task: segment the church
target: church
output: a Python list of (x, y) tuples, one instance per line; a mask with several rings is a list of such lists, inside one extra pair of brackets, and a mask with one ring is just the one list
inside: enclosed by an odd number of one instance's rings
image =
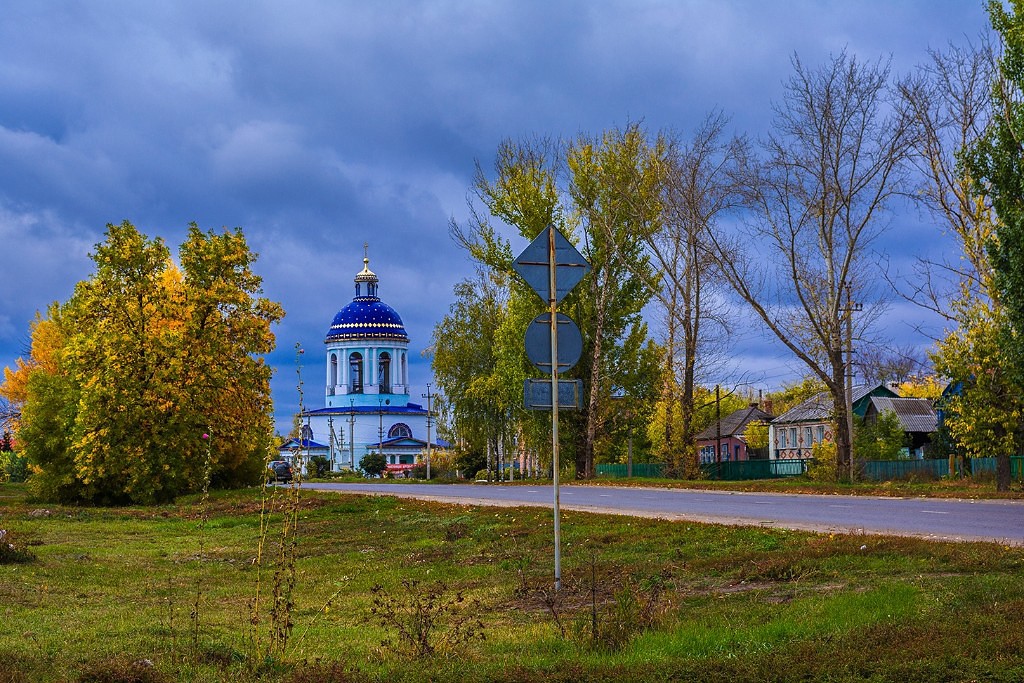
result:
[(318, 455), (328, 458), (333, 471), (356, 469), (362, 457), (371, 452), (383, 453), (389, 475), (403, 476), (426, 456), (428, 449), (443, 449), (449, 444), (436, 438), (436, 424), (428, 407), (410, 401), (409, 362), (409, 338), (398, 313), (378, 297), (378, 277), (369, 268), (369, 257), (364, 255), (362, 270), (355, 277), (355, 298), (336, 314), (325, 337), (324, 373), (325, 387), (323, 408), (308, 409), (301, 413), (302, 439), (290, 439), (279, 447), (282, 459), (291, 460), (297, 448), (305, 459)]

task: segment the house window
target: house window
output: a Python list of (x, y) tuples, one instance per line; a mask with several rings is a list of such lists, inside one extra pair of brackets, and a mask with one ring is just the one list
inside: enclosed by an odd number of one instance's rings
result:
[(825, 439), (824, 438), (825, 427), (822, 424), (817, 427), (817, 443), (823, 443)]
[(797, 428), (794, 427), (789, 429), (789, 433), (790, 447), (793, 448), (798, 448), (797, 432)]
[(805, 439), (804, 446), (810, 447), (814, 443), (812, 427), (808, 426), (809, 427), (805, 427)]
[(782, 450), (787, 448), (787, 440), (786, 429), (780, 430), (779, 446)]
[(396, 423), (389, 428), (388, 435), (388, 439), (397, 438), (410, 438), (412, 434), (410, 427), (403, 423)]
[(363, 363), (362, 354), (355, 352), (349, 356), (350, 371), (351, 389), (352, 393), (363, 393)]

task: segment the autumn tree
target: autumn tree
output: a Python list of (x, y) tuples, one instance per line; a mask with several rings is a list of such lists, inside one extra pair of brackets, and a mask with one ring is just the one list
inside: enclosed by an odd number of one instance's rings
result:
[[(1009, 8), (993, 0), (988, 3), (988, 12), (1001, 47), (990, 93), (992, 114), (983, 133), (963, 154), (963, 165), (976, 199), (991, 211), (991, 233), (983, 244), (991, 267), (990, 301), (973, 301), (961, 308), (974, 326), (949, 342), (950, 355), (961, 349), (976, 367), (956, 368), (969, 373), (964, 390), (983, 400), (983, 406), (970, 406), (966, 397), (960, 402), (959, 411), (978, 411), (976, 432), (987, 432), (997, 459), (997, 489), (1008, 490), (1010, 481), (1010, 456), (1021, 448), (1021, 398), (1024, 393), (1024, 184), (1024, 1), (1012, 0)], [(955, 425), (950, 425), (950, 432), (959, 439)], [(995, 339), (982, 337), (987, 332)]]
[(92, 255), (97, 272), (77, 285), (69, 302), (51, 307), (47, 320), (36, 324), (33, 337), (46, 330), (53, 340), (49, 362), (34, 343), (19, 433), (31, 462), (39, 469), (36, 483), (43, 494), (57, 499), (102, 502), (155, 502), (198, 489), (209, 475), (215, 484), (234, 485), (259, 479), (272, 434), (269, 388), (270, 369), (261, 356), (273, 349), (274, 338), (269, 327), (283, 316), (280, 306), (259, 296), (261, 281), (250, 269), (256, 257), (249, 249), (240, 230), (204, 234), (193, 224), (180, 251), (181, 268), (174, 264), (162, 240), (148, 238), (127, 222), (108, 226), (106, 237)]
[[(837, 438), (836, 465), (849, 464), (852, 456), (846, 377), (846, 348), (852, 336), (862, 336), (881, 308), (870, 300), (870, 247), (886, 225), (884, 216), (903, 187), (903, 169), (909, 145), (909, 118), (889, 89), (887, 63), (863, 63), (843, 51), (818, 69), (808, 68), (794, 56), (794, 74), (786, 84), (784, 99), (776, 106), (771, 131), (762, 144), (762, 154), (747, 160), (739, 170), (749, 212), (742, 236), (719, 230), (709, 232), (718, 267), (728, 282), (765, 326), (824, 383), (832, 398)], [(864, 305), (864, 312), (849, 320), (852, 302)]]
[[(1016, 451), (1014, 436), (1022, 406), (1009, 372), (1010, 362), (1000, 338), (1008, 321), (995, 276), (990, 250), (997, 244), (1000, 219), (994, 211), (987, 183), (977, 181), (985, 146), (982, 142), (996, 123), (993, 91), (998, 88), (998, 64), (987, 34), (973, 43), (930, 52), (928, 61), (900, 84), (900, 91), (913, 117), (915, 132), (912, 158), (918, 182), (914, 195), (954, 244), (951, 258), (921, 259), (904, 290), (906, 298), (948, 320), (948, 328), (937, 342), (931, 358), (937, 371), (959, 389), (942, 400), (943, 418), (934, 441), (938, 450), (949, 452), (951, 472), (956, 457), (997, 457), (997, 487), (1004, 490), (1009, 487), (1009, 455)], [(936, 399), (941, 389), (925, 376), (901, 387), (900, 395), (923, 395)]]

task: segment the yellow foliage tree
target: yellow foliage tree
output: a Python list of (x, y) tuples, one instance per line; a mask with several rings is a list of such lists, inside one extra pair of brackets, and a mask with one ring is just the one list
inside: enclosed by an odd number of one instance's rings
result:
[(39, 471), (35, 481), (41, 494), (56, 499), (101, 502), (154, 502), (199, 489), (211, 476), (215, 485), (254, 482), (261, 476), (272, 433), (269, 387), (270, 370), (261, 356), (275, 347), (270, 326), (284, 315), (279, 305), (259, 296), (261, 281), (250, 269), (256, 257), (249, 249), (240, 230), (203, 233), (193, 224), (180, 251), (181, 269), (174, 265), (162, 240), (148, 238), (127, 222), (108, 226), (106, 239), (92, 256), (98, 270), (90, 279), (79, 283), (67, 304), (51, 306), (49, 318), (34, 325), (33, 356), (7, 375), (7, 393), (22, 391), (23, 411), (19, 434), (26, 454)]

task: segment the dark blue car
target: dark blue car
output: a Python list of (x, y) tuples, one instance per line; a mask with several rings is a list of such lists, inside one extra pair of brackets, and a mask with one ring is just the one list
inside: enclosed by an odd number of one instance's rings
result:
[(283, 460), (276, 460), (270, 462), (268, 466), (268, 473), (267, 482), (268, 484), (280, 482), (285, 483), (291, 482), (293, 478), (293, 473), (291, 464)]

